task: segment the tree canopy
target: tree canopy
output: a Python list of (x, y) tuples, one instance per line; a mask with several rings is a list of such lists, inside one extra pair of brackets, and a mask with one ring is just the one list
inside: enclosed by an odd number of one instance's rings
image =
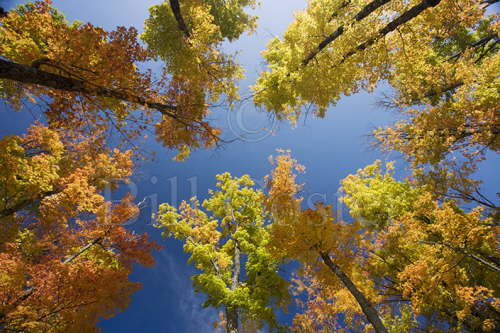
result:
[(89, 156), (93, 142), (89, 139), (67, 147), (56, 132), (40, 125), (34, 125), (25, 136), (6, 136), (0, 140), (0, 160), (2, 164), (0, 175), (0, 187), (2, 195), (0, 202), (0, 219), (2, 230), (0, 241), (0, 260), (2, 268), (0, 275), (0, 323), (3, 330), (25, 331), (64, 332), (96, 331), (95, 325), (99, 319), (113, 316), (116, 312), (124, 309), (130, 300), (130, 296), (141, 285), (128, 280), (133, 264), (153, 265), (151, 250), (159, 248), (154, 242), (150, 242), (146, 235), (136, 235), (122, 225), (137, 215), (139, 210), (130, 196), (123, 197), (119, 203), (108, 202), (100, 192), (104, 189), (116, 187), (120, 180), (126, 180), (132, 173), (131, 152), (114, 151), (109, 154), (101, 153)]
[(251, 188), (255, 185), (248, 175), (239, 178), (233, 177), (228, 173), (217, 175), (217, 190), (210, 190), (210, 198), (204, 201), (201, 208), (197, 199), (192, 197), (191, 202), (182, 202), (178, 209), (166, 203), (161, 205), (158, 215), (158, 227), (162, 229), (164, 237), (174, 237), (184, 242), (184, 250), (191, 254), (189, 260), (201, 272), (193, 277), (194, 289), (208, 295), (204, 306), (224, 307), (227, 332), (239, 332), (239, 328), (246, 321), (253, 321), (261, 328), (263, 324), (268, 324), (272, 330), (280, 328), (273, 307), (284, 308), (288, 304), (289, 298), (286, 280), (278, 274), (280, 262), (267, 250), (269, 239), (269, 214), (264, 206), (264, 196), (262, 192)]
[[(349, 218), (342, 218), (326, 200), (310, 204), (300, 180), (306, 169), (293, 158), (290, 150), (281, 150), (269, 159), (273, 167), (261, 186), (249, 175), (234, 175), (228, 172), (217, 174), (215, 188), (176, 205), (176, 197), (160, 205), (151, 218), (163, 237), (181, 243), (195, 272), (191, 277), (193, 290), (204, 295), (203, 307), (221, 311), (217, 327), (229, 333), (266, 331), (411, 333), (416, 332), (500, 332), (500, 299), (499, 206), (482, 189), (496, 180), (480, 178), (480, 164), (500, 149), (499, 15), (491, 7), (497, 0), (309, 0), (305, 9), (297, 13), (282, 37), (273, 37), (262, 54), (267, 66), (251, 88), (254, 106), (295, 125), (310, 114), (322, 118), (344, 97), (363, 91), (383, 91), (378, 107), (395, 111), (391, 123), (373, 129), (370, 136), (375, 149), (403, 157), (403, 168), (377, 160), (340, 180), (341, 205), (348, 207)], [(245, 69), (225, 47), (257, 29), (256, 0), (167, 0), (152, 5), (143, 27), (119, 26), (110, 31), (94, 24), (69, 20), (48, 0), (34, 0), (7, 11), (0, 7), (0, 98), (8, 112), (29, 110), (35, 104), (41, 116), (20, 134), (0, 136), (0, 332), (99, 332), (98, 322), (124, 311), (141, 284), (130, 279), (136, 265), (152, 266), (160, 245), (126, 225), (140, 216), (144, 204), (123, 190), (149, 153), (144, 143), (150, 132), (166, 150), (176, 151), (175, 161), (185, 160), (194, 149), (209, 149), (229, 142), (210, 117), (217, 104), (231, 112), (238, 101)], [(119, 199), (111, 201), (106, 192), (120, 193)]]

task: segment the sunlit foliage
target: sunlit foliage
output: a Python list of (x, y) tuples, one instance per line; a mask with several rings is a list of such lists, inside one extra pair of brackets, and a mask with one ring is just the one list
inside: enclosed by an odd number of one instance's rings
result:
[(239, 178), (233, 177), (228, 172), (217, 176), (217, 189), (209, 192), (210, 196), (201, 206), (196, 198), (192, 198), (190, 202), (184, 202), (177, 208), (162, 203), (157, 219), (159, 228), (164, 230), (163, 236), (176, 238), (184, 242), (184, 250), (191, 255), (189, 261), (201, 272), (192, 277), (194, 289), (209, 296), (204, 306), (223, 307), (225, 311), (225, 320), (227, 332), (238, 332), (238, 327), (242, 325), (241, 317), (254, 322), (260, 327), (266, 322), (273, 330), (278, 328), (274, 308), (287, 306), (289, 298), (287, 288), (288, 283), (278, 274), (279, 262), (267, 249), (269, 241), (268, 214), (264, 206), (264, 196), (262, 192), (253, 188), (254, 182), (246, 175)]
[(34, 125), (24, 136), (6, 136), (0, 140), (0, 159), (2, 166), (0, 173), (0, 221), (1, 225), (0, 246), (0, 321), (3, 328), (24, 332), (95, 332), (98, 319), (112, 316), (126, 307), (132, 294), (141, 285), (128, 280), (133, 264), (153, 265), (151, 251), (158, 247), (143, 235), (137, 235), (126, 229), (123, 224), (136, 217), (140, 211), (129, 195), (114, 203), (108, 202), (100, 192), (107, 188), (111, 190), (127, 179), (132, 172), (131, 152), (97, 152), (91, 155), (93, 140), (83, 140), (71, 146), (66, 146), (56, 132), (40, 125)]

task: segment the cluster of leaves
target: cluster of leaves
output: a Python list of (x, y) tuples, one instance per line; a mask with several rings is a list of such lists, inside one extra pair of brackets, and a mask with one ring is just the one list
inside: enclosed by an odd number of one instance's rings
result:
[(2, 328), (19, 331), (68, 332), (94, 332), (99, 318), (106, 318), (125, 308), (139, 284), (128, 280), (133, 264), (151, 265), (153, 261), (150, 251), (158, 247), (143, 235), (136, 235), (122, 225), (136, 216), (139, 210), (128, 195), (116, 204), (106, 201), (100, 192), (106, 188), (112, 189), (130, 176), (132, 171), (131, 152), (92, 152), (94, 141), (89, 139), (77, 142), (70, 146), (64, 144), (57, 132), (40, 125), (33, 125), (25, 136), (6, 136), (0, 140), (0, 159), (2, 166), (0, 174), (0, 219), (2, 230), (0, 241), (0, 261), (2, 268), (0, 275), (0, 320)]
[(238, 39), (244, 31), (254, 31), (256, 18), (244, 12), (245, 7), (255, 7), (256, 0), (245, 0), (229, 1), (211, 0), (207, 1), (195, 0), (182, 1), (172, 0), (150, 7), (150, 15), (145, 24), (145, 32), (140, 36), (156, 56), (165, 61), (167, 72), (174, 76), (178, 75), (187, 78), (192, 85), (209, 96), (210, 101), (217, 101), (223, 93), (226, 99), (230, 100), (238, 98), (238, 88), (235, 81), (243, 78), (243, 70), (234, 60), (232, 56), (224, 53), (221, 49), (221, 43), (226, 40), (231, 41)]
[(363, 89), (371, 92), (381, 80), (387, 80), (394, 90), (395, 96), (386, 100), (381, 104), (398, 110), (404, 118), (391, 126), (373, 131), (376, 141), (383, 150), (396, 150), (403, 153), (412, 166), (415, 178), (443, 195), (450, 191), (465, 200), (477, 198), (478, 182), (469, 178), (488, 150), (499, 151), (498, 106), (498, 14), (486, 15), (486, 8), (490, 2), (473, 0), (409, 1), (358, 0), (354, 1), (332, 0), (311, 0), (307, 9), (296, 14), (295, 21), (289, 26), (282, 39), (276, 38), (270, 42), (264, 54), (270, 71), (263, 72), (254, 87), (256, 103), (278, 116), (295, 122), (306, 105), (313, 105), (316, 115), (323, 117), (328, 106), (333, 105), (344, 95), (350, 95)]
[[(157, 82), (149, 70), (141, 71), (145, 62), (152, 59), (152, 51), (141, 46), (136, 28), (119, 27), (110, 33), (89, 23), (74, 22), (70, 24), (60, 12), (52, 8), (50, 0), (41, 0), (18, 6), (0, 21), (0, 55), (11, 62), (28, 66), (57, 76), (62, 82), (57, 90), (52, 87), (50, 80), (29, 84), (20, 84), (16, 81), (2, 80), (1, 87), (2, 94), (11, 105), (19, 109), (27, 102), (35, 103), (46, 106), (45, 115), (50, 126), (76, 135), (101, 133), (106, 138), (111, 130), (130, 146), (137, 137), (146, 136), (146, 132), (156, 127), (157, 140), (167, 147), (185, 152), (191, 147), (212, 146), (218, 142), (219, 131), (208, 124), (204, 119), (208, 112), (203, 93), (193, 79), (165, 69), (164, 73)], [(74, 85), (70, 86), (65, 79), (70, 79)], [(182, 132), (186, 134), (175, 135)]]
[(191, 202), (183, 202), (178, 209), (165, 203), (161, 205), (157, 218), (157, 226), (164, 231), (163, 236), (176, 238), (184, 241), (184, 250), (192, 255), (188, 261), (193, 263), (200, 273), (192, 277), (194, 289), (208, 296), (205, 306), (224, 307), (226, 312), (225, 321), (237, 330), (239, 316), (253, 322), (260, 328), (264, 324), (268, 324), (272, 328), (278, 328), (274, 307), (285, 308), (289, 301), (288, 284), (278, 273), (279, 262), (267, 249), (269, 238), (269, 230), (266, 223), (269, 215), (264, 206), (264, 197), (263, 192), (253, 189), (254, 183), (249, 176), (233, 177), (228, 173), (217, 175), (217, 191), (210, 190), (210, 198), (204, 201), (201, 208), (197, 199), (192, 197)]
[(363, 226), (378, 230), (385, 228), (394, 218), (410, 210), (412, 205), (424, 191), (421, 187), (416, 188), (412, 186), (410, 182), (406, 181), (400, 182), (393, 178), (394, 171), (394, 162), (387, 163), (385, 174), (381, 169), (381, 161), (376, 162), (360, 170), (354, 175), (350, 175), (342, 180), (342, 186), (340, 189), (344, 194), (341, 201), (346, 204), (349, 209), (350, 216), (357, 220), (363, 222)]
[(484, 207), (480, 206), (468, 212), (460, 209), (452, 199), (439, 204), (435, 194), (422, 187), (416, 187), (407, 181), (398, 181), (393, 178), (392, 163), (388, 164), (385, 174), (379, 161), (342, 180), (343, 198), (356, 222), (348, 223), (334, 220), (331, 207), (319, 202), (314, 209), (302, 209), (295, 172), (304, 170), (285, 152), (274, 160), (276, 166), (268, 180), (269, 190), (266, 201), (273, 215), (270, 233), (269, 249), (276, 257), (297, 259), (302, 264), (294, 281), (294, 289), (305, 311), (295, 316), (293, 330), (301, 332), (336, 331), (346, 327), (378, 331), (364, 307), (363, 302), (349, 286), (349, 281), (330, 266), (325, 258), (325, 253), (359, 290), (383, 319), (385, 331), (409, 332), (416, 328), (434, 331), (450, 331), (493, 332), (500, 327), (499, 312), (500, 294), (498, 277), (500, 258), (498, 254), (498, 226), (493, 217), (485, 216)]

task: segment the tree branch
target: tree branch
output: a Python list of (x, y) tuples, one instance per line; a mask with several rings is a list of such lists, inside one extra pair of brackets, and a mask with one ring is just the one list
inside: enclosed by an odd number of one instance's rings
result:
[(482, 3), (487, 5), (488, 6), (492, 5), (500, 1), (500, 0), (483, 0)]
[(494, 40), (496, 44), (497, 40), (498, 40), (498, 36), (495, 32), (495, 34), (491, 34), (482, 38), (477, 41), (473, 43), (468, 45), (465, 49), (458, 52), (448, 58), (448, 61), (458, 59), (467, 49), (479, 47), (486, 45), (489, 41)]
[[(28, 199), (21, 201), (15, 205), (9, 208), (6, 208), (2, 210), (0, 210), (0, 219), (11, 215), (17, 212), (18, 211), (23, 209), (34, 203), (35, 201), (41, 199), (39, 198), (37, 199)], [(52, 191), (48, 192), (42, 193), (41, 198), (55, 194), (56, 192)]]
[(419, 15), (422, 12), (428, 8), (437, 6), (442, 0), (423, 0), (422, 2), (414, 6), (410, 9), (378, 31), (377, 35), (359, 45), (354, 49), (345, 54), (340, 64), (344, 63), (348, 58), (360, 51), (364, 50), (389, 33), (393, 31), (400, 26), (408, 22)]
[(464, 255), (475, 260), (480, 263), (486, 266), (494, 271), (500, 271), (500, 267), (499, 267), (492, 263), (488, 262), (485, 260), (473, 254), (469, 253), (464, 249), (455, 247), (443, 242), (424, 241), (420, 241), (420, 243), (430, 245), (441, 245), (452, 250), (456, 252)]
[(169, 3), (170, 3), (170, 7), (173, 13), (178, 25), (179, 30), (181, 30), (188, 39), (191, 35), (191, 34), (184, 20), (180, 9), (180, 5), (178, 0), (170, 0)]
[[(345, 30), (344, 26), (339, 26), (336, 31), (331, 34), (318, 45), (316, 49), (309, 53), (309, 54), (302, 62), (302, 66), (307, 66), (312, 59), (332, 42), (343, 34)], [(359, 12), (358, 12), (354, 18), (355, 21), (360, 21), (369, 15), (377, 9), (391, 0), (374, 0), (368, 4)]]
[(175, 105), (158, 103), (147, 99), (143, 97), (130, 94), (120, 91), (103, 87), (95, 86), (90, 83), (83, 80), (64, 76), (52, 73), (30, 66), (5, 60), (0, 58), (0, 79), (4, 79), (11, 80), (27, 84), (33, 84), (64, 91), (80, 93), (91, 96), (112, 98), (126, 102), (143, 105), (151, 109), (155, 109), (161, 113), (175, 119), (177, 118), (175, 111), (179, 108)]

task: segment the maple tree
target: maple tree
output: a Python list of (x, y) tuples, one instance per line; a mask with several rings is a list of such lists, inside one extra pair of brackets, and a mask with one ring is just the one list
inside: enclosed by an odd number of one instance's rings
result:
[(346, 326), (361, 329), (371, 327), (377, 332), (388, 332), (375, 305), (381, 298), (371, 283), (365, 279), (363, 266), (365, 261), (361, 244), (363, 233), (359, 223), (348, 223), (334, 220), (331, 206), (318, 202), (314, 208), (301, 209), (302, 198), (298, 195), (301, 186), (296, 183), (296, 172), (301, 172), (305, 169), (295, 161), (287, 151), (283, 151), (273, 161), (275, 168), (268, 180), (269, 191), (265, 202), (274, 217), (270, 229), (271, 238), (269, 246), (271, 253), (277, 257), (297, 260), (303, 265), (299, 273), (302, 277), (299, 281), (298, 291), (307, 291), (309, 298), (305, 314), (298, 314), (295, 319), (293, 329), (299, 332), (309, 332), (339, 330)]
[(53, 8), (50, 0), (41, 0), (16, 7), (0, 20), (0, 36), (2, 43), (0, 50), (0, 69), (1, 89), (3, 98), (14, 107), (20, 108), (27, 101), (47, 105), (46, 116), (51, 128), (63, 128), (70, 132), (107, 133), (110, 129), (116, 131), (123, 141), (127, 141), (144, 135), (144, 131), (153, 126), (157, 133), (157, 139), (167, 147), (177, 149), (185, 154), (189, 147), (193, 148), (214, 146), (219, 140), (219, 130), (211, 127), (204, 119), (209, 112), (205, 100), (189, 78), (164, 72), (157, 81), (149, 70), (142, 71), (143, 63), (152, 59), (151, 51), (142, 47), (138, 40), (138, 34), (135, 28), (118, 27), (115, 31), (108, 32), (89, 23), (74, 22), (70, 24), (60, 12)]
[(361, 90), (373, 91), (379, 81), (386, 80), (393, 89), (394, 97), (385, 100), (383, 104), (399, 111), (403, 118), (392, 125), (374, 130), (375, 140), (383, 150), (401, 152), (411, 164), (415, 176), (421, 183), (433, 187), (433, 191), (467, 201), (475, 201), (496, 210), (496, 205), (479, 194), (479, 182), (471, 177), (488, 150), (499, 151), (498, 105), (498, 17), (497, 13), (487, 14), (486, 8), (497, 1), (459, 0), (416, 0), (412, 1), (366, 0), (358, 1), (316, 0), (309, 2), (307, 9), (296, 14), (295, 21), (289, 26), (282, 39), (274, 38), (263, 53), (270, 70), (263, 72), (254, 87), (254, 101), (277, 116), (296, 122), (306, 105), (312, 105), (316, 115), (323, 117), (329, 105), (334, 105), (344, 95), (350, 95)]
[(268, 214), (264, 206), (264, 196), (262, 192), (253, 188), (254, 182), (246, 175), (239, 178), (233, 177), (228, 173), (217, 175), (217, 190), (209, 190), (210, 197), (201, 205), (195, 197), (189, 202), (182, 202), (178, 209), (166, 203), (161, 205), (157, 218), (157, 226), (162, 229), (164, 237), (172, 237), (184, 241), (184, 250), (191, 255), (189, 259), (201, 273), (192, 277), (194, 289), (207, 295), (205, 306), (223, 307), (225, 311), (224, 320), (227, 332), (239, 332), (244, 323), (253, 322), (258, 328), (267, 323), (271, 329), (279, 328), (273, 308), (286, 306), (289, 298), (287, 289), (288, 283), (278, 273), (279, 263), (266, 248), (269, 241)]
[(364, 244), (371, 254), (364, 267), (382, 292), (393, 295), (391, 301), (402, 304), (409, 301), (412, 313), (426, 316), (430, 327), (443, 331), (464, 329), (475, 332), (492, 332), (500, 328), (498, 276), (500, 259), (498, 255), (498, 226), (493, 218), (485, 216), (484, 207), (479, 206), (467, 212), (462, 209), (451, 199), (439, 205), (435, 193), (427, 191), (425, 187), (416, 187), (407, 181), (401, 182), (394, 179), (392, 163), (387, 164), (386, 172), (382, 170), (381, 162), (377, 162), (343, 179), (344, 202), (348, 205), (351, 215), (364, 221), (364, 225), (376, 231)]
[(372, 329), (376, 331), (409, 332), (417, 328), (438, 331), (492, 332), (499, 328), (498, 311), (498, 278), (499, 264), (497, 231), (498, 227), (493, 218), (485, 215), (484, 206), (465, 212), (452, 199), (439, 204), (436, 195), (407, 181), (400, 182), (393, 178), (393, 163), (387, 163), (385, 173), (379, 161), (342, 180), (343, 199), (355, 221), (350, 223), (334, 220), (332, 207), (318, 202), (314, 208), (301, 209), (302, 198), (298, 194), (302, 187), (296, 183), (296, 173), (305, 170), (285, 151), (273, 160), (275, 168), (268, 180), (269, 188), (266, 203), (273, 215), (270, 234), (269, 250), (279, 258), (297, 259), (302, 265), (294, 279), (294, 291), (305, 311), (296, 315), (291, 329), (300, 332), (335, 331), (346, 328)]
[(139, 210), (130, 196), (123, 197), (120, 202), (113, 204), (105, 200), (101, 193), (105, 188), (114, 189), (132, 173), (131, 151), (95, 152), (95, 140), (86, 138), (67, 146), (58, 133), (41, 125), (35, 125), (23, 136), (6, 136), (0, 140), (0, 159), (2, 166), (0, 173), (0, 220), (2, 227), (0, 242), (0, 261), (2, 268), (0, 275), (0, 326), (2, 331), (85, 332), (97, 331), (96, 324), (98, 320), (110, 317), (127, 306), (131, 295), (141, 285), (128, 279), (133, 264), (152, 265), (151, 251), (158, 248), (156, 244), (149, 241), (146, 235), (136, 235), (122, 225), (139, 214)]
[(234, 60), (232, 56), (223, 52), (220, 45), (224, 41), (232, 41), (237, 39), (246, 31), (252, 32), (256, 26), (256, 17), (245, 12), (246, 7), (255, 8), (256, 0), (239, 0), (230, 2), (217, 0), (190, 0), (186, 1), (170, 0), (150, 8), (150, 16), (145, 23), (145, 32), (140, 36), (155, 54), (166, 63), (166, 70), (173, 75), (178, 75), (188, 78), (191, 84), (202, 92), (208, 94), (209, 100), (216, 101), (223, 94), (225, 99), (230, 100), (238, 98), (238, 88), (235, 81), (243, 78), (243, 70)]

